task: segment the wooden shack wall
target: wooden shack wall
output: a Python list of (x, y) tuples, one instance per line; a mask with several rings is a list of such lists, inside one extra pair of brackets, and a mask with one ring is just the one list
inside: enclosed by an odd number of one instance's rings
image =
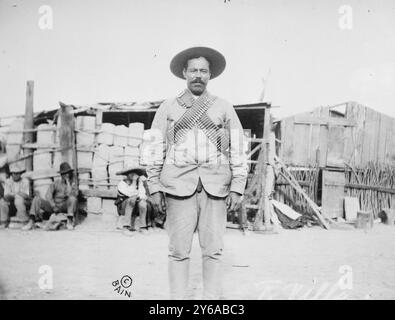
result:
[(328, 166), (343, 167), (345, 163), (358, 167), (362, 167), (373, 161), (395, 165), (395, 119), (354, 102), (349, 102), (346, 106), (346, 112), (344, 118), (330, 116), (330, 107), (317, 108), (311, 111), (280, 120), (280, 136), (278, 136), (282, 142), (279, 152), (280, 156), (286, 164), (294, 166), (315, 166), (324, 167)]

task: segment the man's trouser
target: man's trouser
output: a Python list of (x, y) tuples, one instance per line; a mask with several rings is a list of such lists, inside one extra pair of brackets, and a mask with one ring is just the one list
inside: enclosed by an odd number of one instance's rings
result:
[(122, 225), (129, 228), (134, 229), (135, 227), (135, 223), (136, 215), (132, 215), (137, 204), (140, 226), (143, 228), (147, 227), (147, 200), (138, 200), (138, 196), (133, 196), (126, 199), (120, 204), (120, 208), (119, 212), (120, 216), (123, 216), (123, 220)]
[(223, 251), (223, 238), (226, 228), (226, 207), (225, 198), (220, 198), (211, 196), (202, 188), (199, 193), (197, 190), (191, 197), (177, 197), (170, 195), (166, 195), (167, 205), (167, 214), (166, 227), (169, 237), (169, 274), (170, 294), (172, 299), (184, 299), (187, 291), (189, 274), (189, 266), (190, 254), (194, 232), (197, 228), (200, 246), (202, 251), (203, 299), (219, 299), (221, 292), (221, 274)]
[(0, 199), (0, 220), (1, 224), (5, 224), (9, 221), (10, 217), (10, 211), (16, 211), (16, 215), (20, 222), (27, 222), (29, 218), (27, 214), (27, 210), (28, 200), (23, 198), (19, 195), (14, 195), (16, 196), (6, 200), (3, 198)]
[[(47, 200), (43, 199), (39, 196), (34, 196), (30, 211), (30, 215), (36, 218), (41, 218), (41, 210), (47, 213), (53, 213), (53, 209), (51, 205)], [(69, 196), (66, 201), (56, 204), (56, 206), (59, 210), (60, 213), (66, 213), (68, 217), (74, 217), (77, 211), (77, 207), (78, 203), (77, 198), (73, 196)]]

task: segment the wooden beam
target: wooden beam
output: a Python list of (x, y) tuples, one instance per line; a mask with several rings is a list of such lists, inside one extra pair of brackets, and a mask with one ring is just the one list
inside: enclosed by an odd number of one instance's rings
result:
[[(29, 130), (33, 129), (33, 110), (34, 88), (34, 81), (30, 80), (28, 82), (27, 80), (26, 93), (25, 115), (24, 124), (24, 130)], [(33, 132), (24, 132), (23, 137), (23, 143), (33, 143)], [(28, 157), (25, 159), (26, 171), (33, 171), (33, 161), (32, 157)], [(33, 151), (32, 149), (24, 148), (24, 156), (31, 154)]]
[(41, 128), (43, 129), (31, 128), (33, 129), (16, 130), (9, 130), (5, 132), (10, 133), (30, 133), (46, 131), (56, 131), (56, 129), (54, 128)]
[[(78, 174), (77, 167), (77, 154), (76, 149), (74, 128), (75, 126), (74, 115), (70, 112), (72, 107), (62, 103), (60, 103), (59, 117), (60, 125), (60, 140), (59, 142), (61, 150), (61, 154), (62, 162), (68, 162), (75, 170), (75, 174)], [(77, 184), (78, 187), (78, 181), (79, 180), (75, 179)]]
[(22, 146), (22, 148), (27, 149), (58, 149), (59, 147), (59, 145), (57, 144), (46, 144), (28, 143), (24, 143)]
[(110, 198), (115, 199), (117, 196), (117, 190), (101, 190), (90, 189), (86, 190), (81, 190), (82, 195), (86, 197), (93, 197)]
[(268, 170), (272, 170), (268, 165), (269, 156), (270, 152), (270, 137), (271, 127), (272, 121), (269, 108), (264, 110), (263, 142), (261, 148), (261, 154), (260, 161), (262, 161), (262, 172), (257, 173), (263, 175), (261, 182), (261, 193), (258, 205), (258, 209), (254, 223), (254, 230), (258, 231), (263, 229), (263, 216), (264, 218), (264, 230), (269, 231), (272, 229), (271, 224), (271, 219), (270, 204), (269, 195), (267, 191), (269, 186), (268, 176)]
[(272, 230), (271, 221), (270, 199), (269, 198), (272, 191), (274, 179), (273, 169), (269, 163), (273, 163), (274, 159), (270, 159), (272, 153), (270, 140), (270, 136), (272, 129), (272, 118), (270, 113), (270, 109), (265, 109), (265, 118), (264, 122), (265, 124), (264, 133), (263, 137), (265, 141), (265, 160), (264, 171), (265, 175), (263, 180), (264, 182), (263, 188), (263, 192), (264, 200), (263, 198), (264, 210), (264, 220), (265, 230), (268, 231)]
[(369, 190), (386, 193), (395, 194), (395, 189), (391, 188), (387, 188), (378, 186), (374, 186), (362, 184), (356, 184), (346, 183), (345, 186), (345, 188), (358, 189)]
[(303, 197), (310, 206), (314, 212), (320, 222), (324, 228), (329, 229), (329, 225), (321, 214), (320, 209), (314, 201), (310, 199), (310, 198), (300, 185), (299, 185), (297, 181), (292, 174), (277, 156), (274, 157), (276, 161), (284, 172), (279, 171), (279, 172), (290, 185)]
[(317, 117), (311, 116), (312, 117), (304, 116), (295, 116), (294, 123), (297, 124), (321, 125), (329, 126), (347, 126), (354, 127), (356, 126), (356, 122), (352, 120), (340, 118), (321, 117)]
[(250, 159), (254, 153), (260, 149), (261, 148), (261, 144), (259, 144), (247, 155), (247, 159)]

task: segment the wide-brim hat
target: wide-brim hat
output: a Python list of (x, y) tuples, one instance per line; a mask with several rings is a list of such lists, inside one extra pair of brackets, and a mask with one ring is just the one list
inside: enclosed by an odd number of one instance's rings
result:
[(20, 161), (12, 163), (9, 164), (9, 169), (10, 173), (24, 173), (26, 170), (25, 166), (25, 162), (23, 161), (24, 160)]
[(183, 74), (183, 70), (185, 65), (188, 60), (196, 58), (203, 57), (209, 61), (210, 65), (210, 71), (211, 75), (210, 79), (213, 79), (220, 75), (224, 70), (226, 65), (226, 61), (224, 56), (216, 50), (208, 47), (192, 47), (178, 53), (171, 61), (170, 65), (170, 69), (173, 74), (181, 79), (185, 79)]
[(63, 174), (69, 173), (70, 172), (75, 170), (68, 164), (70, 163), (64, 162), (60, 164), (60, 168), (58, 172), (58, 173)]
[(146, 169), (144, 167), (140, 166), (129, 166), (131, 167), (127, 167), (120, 171), (116, 172), (116, 175), (126, 175), (131, 172), (134, 172), (138, 174), (139, 175), (146, 175)]

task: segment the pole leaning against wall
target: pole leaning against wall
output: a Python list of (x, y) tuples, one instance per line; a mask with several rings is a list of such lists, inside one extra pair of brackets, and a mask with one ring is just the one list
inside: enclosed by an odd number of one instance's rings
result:
[[(26, 88), (26, 95), (25, 114), (24, 125), (23, 142), (24, 144), (29, 143), (33, 143), (33, 138), (34, 134), (32, 130), (34, 125), (33, 120), (33, 110), (34, 88), (34, 81), (28, 80)], [(30, 156), (25, 159), (26, 171), (33, 171), (33, 158)], [(33, 153), (33, 149), (28, 148), (24, 148), (24, 156), (30, 155)]]

